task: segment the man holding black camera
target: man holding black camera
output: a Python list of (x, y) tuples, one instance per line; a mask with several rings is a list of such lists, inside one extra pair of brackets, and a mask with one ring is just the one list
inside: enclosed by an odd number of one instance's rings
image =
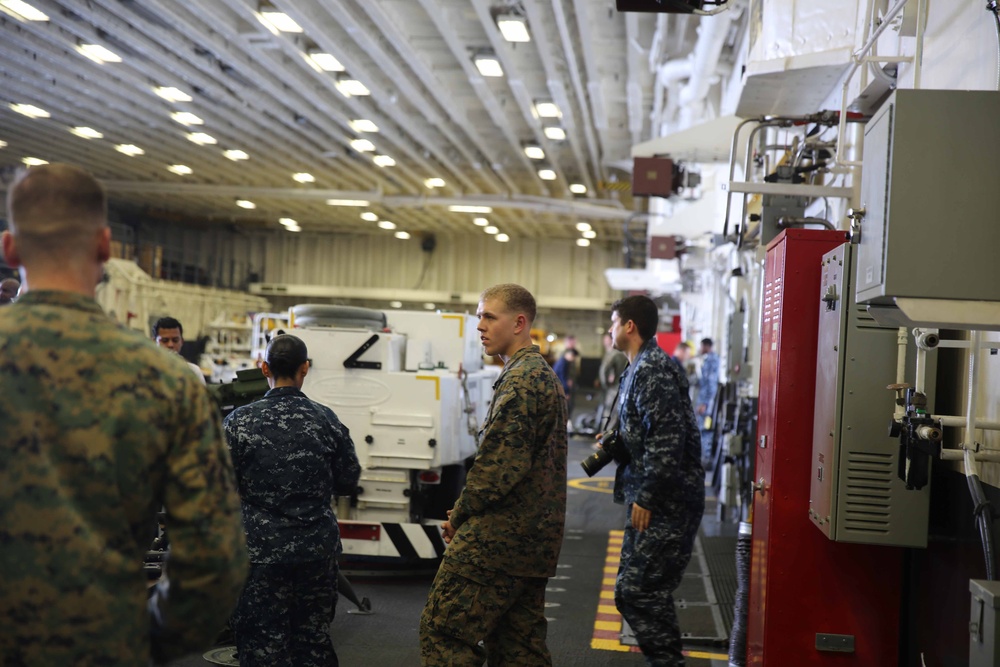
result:
[(623, 378), (618, 405), (619, 417), (618, 436), (625, 453), (614, 452), (619, 464), (616, 474), (614, 500), (627, 506), (625, 532), (615, 590), (615, 604), (634, 632), (648, 664), (657, 667), (684, 665), (673, 594), (689, 561), (705, 503), (699, 432), (684, 373), (658, 346), (655, 338), (659, 317), (657, 305), (646, 296), (630, 296), (613, 303), (610, 332), (615, 347), (625, 353), (630, 363)]

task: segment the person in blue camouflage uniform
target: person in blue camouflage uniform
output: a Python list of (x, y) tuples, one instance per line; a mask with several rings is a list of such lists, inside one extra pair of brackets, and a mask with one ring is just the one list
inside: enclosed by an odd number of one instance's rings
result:
[(336, 606), (337, 556), (341, 549), (338, 525), (331, 506), (334, 496), (354, 493), (361, 471), (349, 432), (330, 408), (308, 399), (300, 389), (309, 370), (308, 352), (304, 341), (292, 335), (278, 335), (269, 342), (261, 368), (271, 388), (260, 400), (232, 411), (224, 423), (236, 473), (251, 566), (247, 582), (232, 620), (241, 667), (284, 665), (291, 667), (327, 667), (339, 664), (328, 629)]
[(703, 338), (700, 343), (700, 352), (702, 356), (701, 369), (697, 393), (696, 410), (699, 420), (702, 464), (707, 467), (712, 463), (712, 458), (714, 439), (714, 424), (709, 420), (710, 427), (705, 429), (706, 417), (712, 417), (718, 387), (719, 369), (719, 356), (713, 352), (713, 342), (711, 338)]
[(673, 594), (691, 557), (694, 540), (704, 512), (704, 470), (701, 464), (698, 428), (684, 373), (657, 344), (655, 335), (659, 319), (657, 305), (646, 296), (630, 296), (613, 304), (610, 331), (616, 348), (624, 351), (630, 363), (623, 379), (618, 404), (620, 437), (630, 460), (616, 470), (614, 500), (626, 504), (626, 524), (615, 590), (616, 607), (633, 630), (649, 666), (672, 667), (684, 664)]
[(562, 542), (566, 503), (567, 418), (565, 397), (560, 382), (529, 337), (536, 310), (534, 297), (520, 285), (503, 284), (485, 290), (478, 305), (479, 331), (487, 354), (500, 356), (505, 365), (494, 386), (494, 395), (481, 432), (480, 447), (464, 488), (442, 529), (448, 546), (421, 616), (420, 631), (421, 664), (426, 667), (481, 667), (486, 658), (491, 666), (530, 667), (552, 664), (546, 644), (547, 624), (543, 611), (547, 578), (554, 575)]
[[(104, 191), (91, 175), (71, 165), (51, 164), (28, 169), (8, 189), (8, 229), (3, 235), (3, 254), (10, 265), (21, 269), (25, 294), (0, 313), (0, 497), (0, 665), (42, 667), (62, 665), (141, 666), (208, 648), (233, 608), (247, 571), (246, 553), (233, 472), (223, 438), (219, 413), (206, 391), (178, 356), (159, 349), (140, 332), (126, 330), (103, 313), (93, 297), (111, 248)], [(149, 601), (143, 561), (163, 507), (172, 545), (163, 579)]]

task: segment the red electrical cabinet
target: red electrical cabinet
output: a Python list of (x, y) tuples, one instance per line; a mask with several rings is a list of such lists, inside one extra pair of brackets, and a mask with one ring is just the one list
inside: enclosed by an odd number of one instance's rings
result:
[(902, 578), (902, 550), (897, 548), (832, 542), (810, 522), (809, 509), (817, 344), (822, 255), (847, 241), (844, 231), (785, 230), (767, 246), (762, 314), (759, 406), (749, 601), (747, 664), (755, 667), (832, 666), (884, 667), (898, 664), (899, 613)]

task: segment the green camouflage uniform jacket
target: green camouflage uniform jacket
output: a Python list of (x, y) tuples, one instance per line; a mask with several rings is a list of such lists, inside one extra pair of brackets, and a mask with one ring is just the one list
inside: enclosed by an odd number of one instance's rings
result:
[(463, 491), (452, 512), (450, 522), (457, 532), (445, 555), (446, 559), (516, 576), (547, 577), (554, 575), (562, 542), (566, 504), (567, 415), (565, 397), (558, 379), (536, 346), (528, 346), (512, 355), (494, 386), (494, 395), (481, 434), (480, 447)]
[[(205, 648), (224, 625), (242, 586), (246, 570), (246, 553), (232, 468), (222, 434), (220, 417), (207, 392), (180, 356), (159, 349), (150, 341), (112, 321), (91, 298), (66, 292), (30, 291), (15, 304), (0, 309), (0, 609), (0, 665), (135, 667)], [(155, 533), (157, 511), (165, 506), (171, 550), (168, 566), (169, 598), (159, 609), (160, 628), (153, 628), (147, 608), (147, 580), (142, 561)]]

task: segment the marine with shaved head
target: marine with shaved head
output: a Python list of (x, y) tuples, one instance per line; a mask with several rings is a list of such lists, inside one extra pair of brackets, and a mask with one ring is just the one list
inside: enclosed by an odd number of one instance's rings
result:
[[(0, 405), (0, 577), (0, 664), (31, 666), (72, 665), (133, 666), (157, 663), (207, 647), (225, 622), (242, 585), (246, 569), (246, 552), (232, 467), (222, 435), (220, 417), (205, 390), (179, 357), (159, 349), (139, 332), (124, 329), (105, 314), (93, 298), (111, 249), (105, 192), (96, 179), (80, 168), (62, 163), (33, 167), (17, 177), (7, 192), (8, 227), (1, 242), (6, 262), (21, 273), (21, 298), (0, 311), (0, 379), (5, 399)], [(160, 508), (164, 508), (172, 545), (166, 573), (148, 602), (143, 561)]]

